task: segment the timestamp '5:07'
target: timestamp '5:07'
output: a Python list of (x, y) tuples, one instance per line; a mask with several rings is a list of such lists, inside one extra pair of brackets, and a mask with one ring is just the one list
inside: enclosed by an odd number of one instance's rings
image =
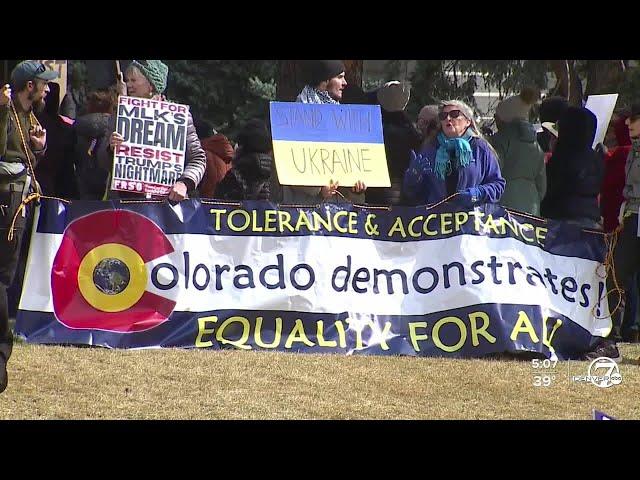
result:
[(532, 367), (535, 369), (543, 368), (544, 369), (555, 368), (557, 364), (557, 360), (546, 359), (542, 360), (538, 359), (533, 359), (532, 362)]

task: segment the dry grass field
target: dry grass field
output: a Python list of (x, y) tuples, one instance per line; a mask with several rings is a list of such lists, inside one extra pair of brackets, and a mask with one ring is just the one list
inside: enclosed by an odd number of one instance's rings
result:
[(9, 365), (9, 387), (0, 397), (0, 419), (586, 419), (590, 419), (593, 407), (620, 419), (640, 419), (640, 345), (621, 345), (624, 360), (620, 364), (623, 383), (606, 389), (570, 380), (572, 375), (586, 375), (589, 362), (559, 362), (553, 371), (542, 372), (554, 377), (549, 387), (534, 387), (534, 370), (530, 362), (498, 360), (459, 360), (432, 358), (321, 355), (265, 352), (185, 350), (177, 349), (131, 351), (34, 345), (17, 343)]

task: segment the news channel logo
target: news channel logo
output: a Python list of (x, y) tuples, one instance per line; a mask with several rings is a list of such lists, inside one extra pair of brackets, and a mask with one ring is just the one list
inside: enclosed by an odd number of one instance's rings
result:
[(622, 383), (622, 376), (615, 360), (607, 357), (599, 357), (592, 361), (590, 364), (586, 375), (581, 375), (573, 376), (572, 380), (576, 382), (589, 382), (600, 388), (609, 388)]

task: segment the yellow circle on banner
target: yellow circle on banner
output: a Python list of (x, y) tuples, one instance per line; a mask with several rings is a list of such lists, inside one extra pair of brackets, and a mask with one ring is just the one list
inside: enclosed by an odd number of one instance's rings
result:
[[(106, 312), (118, 312), (126, 310), (138, 302), (146, 289), (147, 281), (147, 273), (143, 259), (135, 250), (125, 245), (114, 243), (109, 243), (98, 246), (87, 253), (82, 260), (78, 272), (78, 283), (80, 292), (88, 303), (96, 309)], [(97, 288), (93, 279), (95, 267), (103, 260), (110, 258), (119, 260), (125, 263), (130, 273), (130, 279), (123, 291), (113, 295), (106, 294)]]

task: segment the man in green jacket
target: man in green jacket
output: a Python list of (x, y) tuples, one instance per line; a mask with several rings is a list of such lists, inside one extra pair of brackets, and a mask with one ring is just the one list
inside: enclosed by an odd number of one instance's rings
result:
[(27, 217), (24, 211), (16, 217), (13, 239), (9, 241), (8, 236), (12, 220), (22, 201), (30, 192), (38, 188), (33, 173), (39, 156), (44, 153), (46, 146), (46, 133), (35, 117), (34, 112), (44, 107), (44, 99), (49, 91), (48, 82), (58, 76), (56, 72), (47, 69), (42, 63), (33, 61), (23, 61), (16, 66), (11, 74), (11, 86), (5, 85), (0, 88), (0, 393), (5, 390), (7, 383), (6, 365), (12, 351), (13, 337), (9, 326), (7, 289), (11, 284), (15, 275), (20, 254), (20, 245), (27, 221)]

